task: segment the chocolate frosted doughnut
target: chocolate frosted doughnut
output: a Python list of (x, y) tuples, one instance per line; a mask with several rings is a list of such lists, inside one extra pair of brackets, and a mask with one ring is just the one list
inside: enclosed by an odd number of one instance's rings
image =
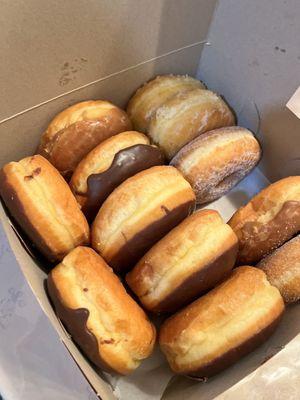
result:
[(278, 290), (269, 283), (263, 271), (253, 267), (244, 266), (235, 269), (229, 278), (220, 285), (179, 312), (165, 321), (160, 329), (159, 340), (161, 349), (166, 356), (171, 368), (175, 373), (187, 375), (193, 377), (206, 378), (216, 374), (231, 365), (263, 343), (274, 331), (284, 310), (284, 302)]
[(190, 185), (174, 167), (168, 166), (156, 166), (140, 172), (129, 178), (114, 190), (102, 205), (92, 225), (92, 246), (117, 272), (125, 272), (132, 268), (135, 264), (146, 252), (151, 247), (167, 233), (189, 215), (194, 208), (195, 202), (195, 196)]
[(211, 210), (201, 210), (188, 217), (151, 248), (132, 270), (126, 275), (126, 280), (131, 289), (135, 292), (146, 309), (156, 312), (172, 312), (190, 302), (200, 295), (215, 286), (234, 266), (238, 249), (238, 239), (230, 227), (224, 223), (217, 211)]
[(12, 162), (5, 165), (0, 172), (0, 192), (3, 199), (12, 216), (42, 254), (50, 261), (60, 260), (71, 250), (78, 245), (89, 243), (89, 228), (86, 220), (68, 185), (56, 169), (45, 159), (39, 155), (25, 158), (18, 162)]
[(142, 360), (149, 356), (155, 343), (155, 329), (144, 312), (138, 305), (127, 293), (119, 279), (101, 257), (91, 249), (86, 247), (77, 247), (68, 254), (61, 263), (52, 270), (47, 279), (47, 288), (57, 314), (64, 324), (74, 340), (90, 360), (101, 369), (112, 371), (125, 375), (137, 368)]
[(219, 127), (230, 126), (235, 125), (235, 118), (229, 107), (221, 97), (210, 91), (197, 88), (183, 93), (179, 93), (166, 102), (158, 109), (152, 118), (149, 129), (149, 135), (155, 144), (161, 147), (164, 151), (169, 160), (186, 144), (201, 134)]
[(99, 100), (95, 101), (83, 101), (66, 109), (57, 115), (51, 122), (43, 135), (37, 152), (46, 158), (65, 176), (69, 178), (80, 161), (96, 146), (104, 140), (118, 133), (131, 129), (131, 123), (126, 113), (116, 106), (106, 101)]
[(268, 256), (261, 260), (257, 267), (262, 269), (266, 274), (268, 279), (272, 285), (278, 288), (286, 303), (292, 303), (300, 300), (300, 234), (298, 236), (290, 240), (283, 245)]
[(261, 156), (261, 150), (258, 142), (250, 131), (244, 128), (235, 126), (222, 128), (207, 132), (199, 136), (182, 148), (169, 163), (179, 169), (192, 186), (196, 195), (196, 200), (198, 204), (206, 203), (214, 200), (224, 195), (250, 172), (258, 162)]
[(161, 75), (146, 83), (141, 87), (140, 87), (130, 100), (127, 107), (127, 112), (132, 122), (135, 129), (142, 132), (147, 132), (149, 127), (150, 121), (157, 109), (176, 94), (197, 88), (205, 89), (205, 86), (198, 80), (186, 75)]
[(245, 206), (236, 211), (228, 223), (235, 232), (239, 240), (239, 249), (238, 260), (239, 264), (249, 263), (250, 264), (255, 263), (284, 243), (300, 231), (300, 176), (292, 176), (278, 181), (264, 189), (257, 195)]
[(114, 136), (104, 141), (90, 152), (78, 165), (70, 181), (70, 186), (78, 201), (82, 205), (82, 210), (89, 220), (92, 221), (96, 215), (104, 201), (115, 188), (128, 178), (143, 170), (156, 165), (162, 165), (164, 161), (163, 153), (155, 146), (151, 146), (147, 137), (139, 132), (131, 131), (127, 131)]

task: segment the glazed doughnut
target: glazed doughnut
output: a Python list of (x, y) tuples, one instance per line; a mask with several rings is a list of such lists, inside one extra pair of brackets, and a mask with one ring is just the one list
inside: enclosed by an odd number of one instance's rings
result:
[(237, 237), (229, 226), (225, 224), (217, 211), (209, 210), (201, 210), (188, 217), (151, 248), (126, 277), (127, 284), (139, 298), (143, 306), (148, 310), (156, 312), (172, 312), (185, 305), (216, 285), (234, 266), (238, 249)]
[(244, 128), (235, 126), (222, 128), (207, 132), (199, 136), (184, 146), (169, 163), (177, 168), (190, 183), (196, 195), (196, 200), (198, 204), (206, 203), (214, 200), (224, 195), (250, 172), (258, 162), (261, 156), (261, 150), (258, 142), (250, 131)]
[(190, 185), (174, 167), (168, 166), (156, 166), (139, 173), (128, 179), (115, 189), (102, 205), (92, 225), (92, 246), (117, 272), (125, 272), (134, 266), (137, 261), (143, 256), (150, 247), (184, 219), (193, 210), (195, 203), (195, 196)]
[(137, 368), (142, 360), (149, 356), (152, 351), (155, 341), (155, 329), (144, 312), (128, 294), (118, 278), (100, 256), (91, 249), (86, 247), (77, 247), (68, 254), (59, 265), (54, 268), (48, 276), (47, 285), (48, 292), (58, 316), (65, 325), (74, 340), (90, 360), (97, 366), (108, 371), (113, 371), (125, 375)]
[(300, 176), (292, 176), (278, 181), (263, 190), (257, 195), (245, 206), (239, 209), (230, 219), (229, 224), (235, 232), (239, 240), (239, 247), (238, 262), (241, 264), (251, 264), (255, 263), (284, 243), (300, 231)]
[(171, 368), (175, 373), (187, 375), (193, 377), (206, 378), (216, 374), (231, 365), (263, 343), (273, 332), (277, 325), (284, 310), (284, 303), (278, 289), (270, 285), (263, 271), (253, 267), (244, 266), (235, 269), (229, 278), (220, 285), (179, 312), (165, 321), (160, 329), (159, 341), (161, 349), (166, 356)]
[(210, 91), (197, 88), (183, 93), (179, 93), (166, 102), (157, 110), (150, 123), (149, 130), (149, 135), (155, 144), (159, 145), (165, 152), (168, 159), (171, 159), (184, 145), (189, 142), (197, 136), (203, 133), (219, 127), (230, 126), (235, 124), (235, 118), (232, 112), (225, 102), (216, 94)]
[(89, 228), (86, 220), (80, 209), (78, 204), (65, 180), (49, 162), (40, 155), (25, 158), (18, 162), (12, 162), (5, 165), (0, 171), (0, 193), (13, 218), (42, 254), (50, 261), (60, 260), (71, 250), (78, 245), (88, 243), (89, 237)]
[(65, 176), (69, 178), (76, 167), (83, 157), (87, 154), (96, 146), (104, 140), (118, 133), (131, 129), (131, 123), (126, 113), (116, 106), (106, 101), (99, 100), (95, 101), (90, 100), (78, 103), (66, 109), (57, 115), (51, 122), (43, 135), (37, 152), (46, 158)]
[(278, 288), (286, 303), (296, 302), (300, 300), (300, 235), (287, 242), (268, 256), (262, 260), (260, 262), (257, 266), (265, 272), (270, 283), (274, 286)]
[(93, 220), (103, 202), (113, 190), (125, 180), (131, 176), (143, 170), (156, 165), (162, 165), (164, 161), (163, 153), (155, 146), (151, 146), (148, 138), (141, 133), (133, 131), (129, 131), (115, 135), (101, 143), (90, 152), (78, 165), (70, 181), (70, 186), (78, 201), (82, 205), (82, 210), (89, 220)]
[(198, 80), (186, 75), (163, 75), (157, 77), (146, 83), (141, 87), (137, 91), (130, 100), (127, 107), (127, 112), (132, 122), (135, 129), (142, 132), (147, 132), (151, 118), (155, 113), (156, 110), (176, 94), (184, 92), (196, 88), (205, 89), (205, 86)]

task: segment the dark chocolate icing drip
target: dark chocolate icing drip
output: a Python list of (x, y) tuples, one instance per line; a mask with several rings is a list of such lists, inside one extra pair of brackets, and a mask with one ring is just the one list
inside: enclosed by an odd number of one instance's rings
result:
[(272, 335), (281, 319), (283, 311), (278, 317), (267, 326), (260, 331), (242, 343), (209, 363), (194, 371), (189, 373), (188, 376), (192, 378), (202, 378), (205, 380), (210, 377), (218, 373), (237, 362), (241, 358), (246, 355), (250, 353), (262, 344)]
[(235, 263), (238, 250), (238, 244), (235, 244), (224, 252), (214, 260), (197, 271), (187, 278), (158, 304), (155, 307), (152, 311), (159, 312), (173, 312), (191, 302), (201, 295), (202, 295), (210, 289), (217, 285), (220, 281), (226, 277), (233, 267)]
[(83, 213), (84, 213), (89, 221), (93, 220), (102, 204), (113, 190), (123, 182), (130, 177), (141, 171), (155, 166), (164, 164), (164, 156), (161, 150), (153, 146), (140, 144), (123, 149), (116, 154), (110, 167), (105, 172), (90, 175), (87, 180), (88, 189), (86, 202), (82, 208)]
[(87, 327), (87, 321), (89, 316), (89, 312), (86, 308), (72, 309), (64, 305), (62, 298), (55, 284), (51, 273), (49, 273), (47, 281), (47, 289), (49, 296), (53, 303), (56, 312), (58, 316), (62, 321), (68, 331), (71, 335), (73, 339), (79, 346), (86, 355), (96, 366), (109, 372), (113, 370), (104, 362), (100, 356), (97, 338), (95, 336)]
[[(123, 245), (118, 252), (111, 259), (107, 260), (110, 266), (116, 271), (123, 274), (133, 267), (138, 260), (158, 241), (190, 214), (194, 211), (195, 205), (195, 201), (193, 200), (180, 205), (172, 210), (165, 209), (165, 216), (149, 225), (141, 231), (140, 231)], [(164, 209), (163, 204), (160, 208)]]

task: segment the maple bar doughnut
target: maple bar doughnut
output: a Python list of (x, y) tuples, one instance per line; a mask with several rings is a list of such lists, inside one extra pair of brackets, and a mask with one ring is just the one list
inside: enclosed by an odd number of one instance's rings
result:
[(89, 237), (89, 228), (86, 220), (79, 206), (68, 185), (59, 173), (46, 159), (39, 155), (25, 158), (18, 162), (10, 162), (3, 167), (0, 173), (0, 193), (9, 211), (14, 219), (44, 256), (50, 261), (60, 260), (71, 250), (78, 245), (88, 243)]
[(127, 112), (132, 122), (135, 129), (142, 132), (147, 132), (149, 127), (150, 121), (157, 109), (176, 94), (184, 92), (196, 88), (205, 89), (205, 86), (198, 80), (186, 75), (163, 75), (157, 77), (146, 83), (141, 87), (137, 91), (130, 100), (127, 107)]
[(250, 131), (244, 128), (234, 126), (222, 128), (207, 132), (199, 136), (182, 148), (169, 163), (179, 169), (191, 185), (196, 195), (196, 200), (198, 204), (206, 203), (214, 200), (224, 195), (250, 172), (258, 162), (261, 156), (261, 150), (258, 142)]
[(268, 279), (272, 285), (278, 288), (286, 303), (296, 302), (300, 300), (300, 234), (294, 238), (290, 240), (283, 245), (268, 256), (261, 260), (257, 267), (261, 268), (266, 274)]
[(220, 285), (179, 312), (165, 321), (161, 327), (159, 341), (161, 349), (166, 356), (171, 368), (176, 373), (201, 378), (207, 378), (218, 373), (231, 365), (263, 343), (274, 331), (284, 310), (284, 302), (278, 290), (269, 283), (264, 272), (254, 267), (243, 266), (235, 269), (229, 278)]
[(245, 206), (236, 211), (228, 223), (235, 232), (239, 240), (239, 245), (238, 264), (251, 264), (256, 263), (268, 254), (291, 238), (300, 231), (300, 176), (291, 176), (278, 181), (272, 184), (258, 194)]
[(102, 205), (92, 225), (92, 246), (117, 272), (125, 272), (132, 268), (135, 264), (153, 245), (191, 213), (195, 204), (195, 196), (191, 187), (176, 168), (169, 166), (155, 166), (139, 173), (128, 179), (114, 190)]
[(156, 312), (172, 312), (185, 305), (213, 287), (226, 276), (234, 266), (238, 249), (237, 237), (229, 226), (225, 224), (217, 211), (211, 210), (201, 210), (188, 217), (151, 248), (126, 277), (127, 284), (139, 298), (144, 307), (148, 310)]
[(149, 135), (155, 144), (159, 145), (165, 152), (168, 159), (170, 159), (186, 144), (202, 133), (221, 127), (227, 126), (231, 126), (235, 124), (235, 118), (230, 108), (220, 96), (208, 90), (198, 89), (194, 89), (189, 91), (175, 95), (161, 106), (156, 112), (151, 121), (149, 129)]
[(128, 131), (113, 136), (95, 147), (78, 165), (70, 181), (70, 186), (78, 201), (82, 205), (82, 210), (89, 220), (93, 220), (102, 204), (112, 191), (126, 179), (145, 169), (158, 165), (164, 164), (164, 157), (162, 151), (155, 146), (150, 145), (149, 138), (143, 134), (135, 131)]
[(91, 249), (86, 247), (77, 247), (68, 254), (61, 263), (52, 270), (47, 279), (47, 287), (49, 295), (54, 305), (57, 314), (64, 324), (74, 340), (90, 360), (97, 366), (102, 369), (119, 373), (125, 375), (131, 372), (139, 366), (140, 362), (151, 354), (155, 341), (156, 333), (154, 327), (138, 304), (129, 296), (119, 279), (99, 255)]
[(116, 106), (107, 101), (97, 100), (95, 101), (91, 100), (75, 104), (61, 112), (52, 120), (47, 129), (42, 136), (40, 144), (37, 152), (46, 158), (65, 176), (69, 178), (78, 164), (87, 153), (104, 140), (120, 132), (131, 130), (131, 123), (126, 113)]

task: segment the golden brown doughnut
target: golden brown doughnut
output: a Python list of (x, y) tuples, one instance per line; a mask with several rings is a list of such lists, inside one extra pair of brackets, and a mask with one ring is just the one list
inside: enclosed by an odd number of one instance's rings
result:
[(239, 240), (239, 247), (238, 262), (241, 264), (250, 264), (255, 263), (284, 243), (300, 231), (300, 176), (292, 176), (278, 181), (272, 184), (258, 194), (245, 206), (236, 211), (230, 220), (229, 224), (235, 232)]
[(218, 212), (213, 210), (201, 210), (188, 217), (151, 248), (126, 277), (127, 284), (139, 298), (144, 307), (148, 310), (156, 312), (172, 312), (190, 302), (216, 285), (234, 266), (238, 249), (238, 239), (230, 227), (224, 223)]
[(137, 91), (130, 100), (127, 107), (127, 112), (132, 122), (135, 129), (142, 132), (147, 132), (151, 118), (155, 113), (156, 110), (176, 94), (184, 92), (196, 88), (205, 89), (205, 86), (198, 80), (186, 75), (162, 75), (155, 78), (146, 83), (141, 87)]
[(53, 303), (58, 316), (63, 322), (74, 340), (90, 360), (99, 367), (109, 371), (113, 371), (122, 374), (128, 374), (138, 367), (141, 361), (151, 354), (155, 341), (155, 329), (144, 312), (128, 294), (118, 278), (100, 256), (91, 249), (86, 247), (77, 247), (68, 254), (59, 265), (54, 268), (49, 275), (47, 282), (48, 292)]
[(174, 167), (168, 166), (156, 166), (143, 171), (128, 179), (112, 192), (100, 209), (92, 226), (92, 246), (116, 271), (123, 272), (129, 269), (144, 255), (146, 251), (186, 217), (194, 207), (195, 201), (195, 196), (190, 185)]
[(229, 127), (221, 128), (207, 132), (199, 136), (184, 146), (169, 163), (177, 168), (190, 183), (196, 195), (196, 200), (198, 204), (206, 203), (214, 200), (224, 195), (250, 172), (258, 162), (261, 156), (261, 150), (258, 142), (250, 131), (245, 128), (235, 126)]
[(297, 302), (300, 298), (300, 234), (294, 238), (290, 240), (283, 245), (268, 256), (261, 260), (257, 266), (263, 270), (266, 274), (268, 279), (272, 285), (278, 288), (286, 303)]
[(130, 120), (125, 112), (116, 106), (106, 101), (99, 100), (95, 101), (90, 100), (78, 103), (66, 109), (60, 113), (52, 120), (47, 129), (42, 136), (40, 144), (37, 152), (46, 158), (65, 176), (69, 178), (80, 161), (96, 146), (104, 140), (120, 132), (130, 130), (131, 126)]
[(61, 260), (68, 252), (78, 245), (88, 243), (89, 237), (89, 228), (86, 220), (68, 185), (56, 169), (45, 159), (39, 155), (25, 158), (18, 162), (12, 162), (5, 165), (0, 171), (0, 194), (14, 219), (45, 257), (51, 261)]
[(161, 349), (166, 356), (171, 368), (175, 373), (187, 375), (194, 377), (207, 378), (221, 371), (231, 365), (263, 343), (273, 332), (284, 310), (284, 302), (277, 288), (270, 285), (263, 271), (253, 267), (244, 266), (235, 269), (229, 278), (220, 285), (179, 312), (165, 321), (160, 329), (159, 340)]
[(151, 146), (149, 140), (144, 134), (134, 131), (128, 131), (113, 136), (95, 147), (78, 165), (70, 181), (70, 186), (78, 201), (82, 205), (82, 210), (89, 220), (92, 221), (99, 210), (99, 208), (112, 191), (126, 179), (145, 169), (158, 165), (164, 164), (164, 157), (162, 151), (155, 146)]
[(221, 97), (210, 91), (197, 88), (186, 92), (177, 94), (167, 101), (157, 110), (150, 123), (149, 131), (149, 135), (155, 144), (159, 145), (165, 152), (168, 159), (171, 159), (184, 145), (189, 142), (197, 136), (205, 132), (221, 127), (235, 125), (235, 118), (231, 110)]

